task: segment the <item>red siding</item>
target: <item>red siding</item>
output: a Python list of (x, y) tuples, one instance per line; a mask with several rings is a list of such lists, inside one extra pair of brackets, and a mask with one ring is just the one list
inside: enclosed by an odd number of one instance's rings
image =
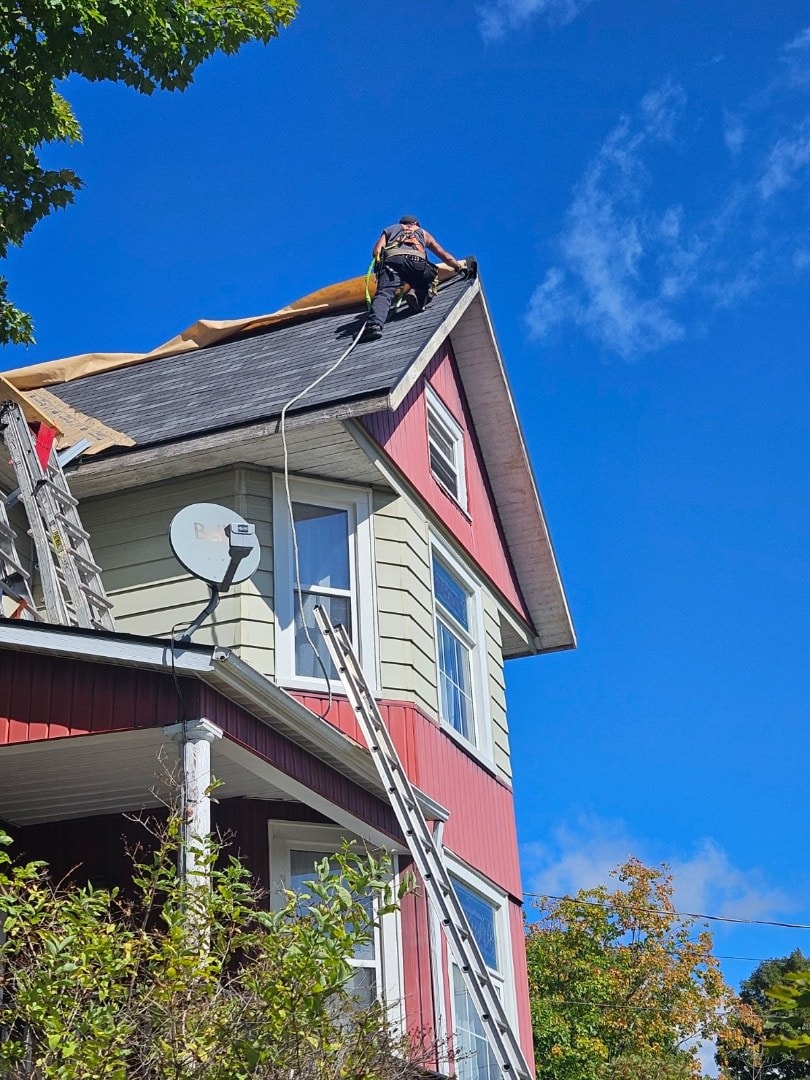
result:
[[(379, 412), (360, 418), (366, 429), (400, 469), (471, 557), (529, 623), (530, 621), (507, 552), (490, 487), (465, 401), (450, 343), (445, 342), (399, 408), (393, 412)], [(468, 506), (466, 514), (435, 480), (430, 470), (424, 385), (427, 380), (464, 432)]]
[[(129, 668), (3, 651), (0, 655), (0, 745), (39, 741), (69, 736), (105, 733), (169, 725), (182, 720), (182, 708), (171, 676)], [(197, 713), (199, 683), (181, 678), (180, 682), (187, 710)]]
[[(0, 746), (76, 736), (166, 726), (180, 721), (183, 715), (175, 684), (170, 674), (0, 650)], [(392, 808), (204, 684), (191, 680), (180, 680), (186, 715), (204, 716), (223, 729), (225, 735), (297, 781), (376, 828), (397, 839), (401, 839)]]
[[(450, 811), (450, 817), (445, 827), (444, 838), (448, 848), (514, 897), (521, 896), (520, 876), (512, 791), (464, 750), (434, 722), (411, 703), (379, 702), (379, 707), (391, 733), (408, 775), (414, 784)], [(327, 718), (351, 737), (362, 743), (349, 703), (341, 698), (334, 698)], [(324, 715), (328, 702), (327, 696), (312, 694), (295, 694), (313, 712)]]

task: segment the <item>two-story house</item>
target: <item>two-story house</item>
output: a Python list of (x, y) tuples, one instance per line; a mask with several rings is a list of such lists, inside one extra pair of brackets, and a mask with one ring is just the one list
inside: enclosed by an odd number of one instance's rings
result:
[[(116, 632), (99, 632), (7, 618), (0, 620), (0, 818), (28, 854), (98, 881), (119, 882), (127, 874), (120, 836), (133, 827), (121, 814), (160, 803), (161, 772), (176, 761), (178, 733), (209, 748), (210, 770), (220, 782), (212, 822), (234, 834), (236, 847), (270, 897), (280, 881), (295, 883), (347, 836), (389, 849), (400, 873), (411, 864), (408, 849), (312, 618), (316, 603), (347, 628), (427, 817), (443, 824), (442, 841), (459, 896), (529, 1061), (532, 1056), (504, 674), (506, 660), (574, 646), (573, 630), (531, 467), (480, 282), (450, 277), (422, 315), (392, 317), (382, 341), (360, 344), (332, 371), (363, 320), (362, 290), (355, 281), (324, 291), (269, 317), (244, 323), (200, 324), (148, 356), (81, 357), (9, 373), (13, 386), (61, 427), (90, 435), (92, 452), (70, 466), (70, 480), (114, 609)], [(458, 1072), (471, 1080), (491, 1076), (481, 1027), (423, 890), (383, 921), (375, 946), (355, 960), (357, 994), (385, 996), (409, 1028), (452, 1036), (459, 1048)], [(226, 505), (256, 525), (262, 556), (254, 576), (230, 589), (189, 645), (170, 644), (208, 602), (207, 587), (177, 564), (166, 536), (174, 513), (196, 501)], [(8, 492), (14, 480), (0, 472), (0, 487)]]

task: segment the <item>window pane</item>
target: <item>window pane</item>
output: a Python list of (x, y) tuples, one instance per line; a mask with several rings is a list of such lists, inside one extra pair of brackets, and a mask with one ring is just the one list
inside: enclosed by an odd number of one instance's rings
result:
[(437, 452), (431, 443), (430, 450), (430, 464), (431, 470), (436, 479), (445, 487), (456, 500), (458, 500), (458, 481), (456, 469), (447, 463), (445, 459)]
[[(306, 892), (306, 882), (314, 879), (316, 875), (314, 869), (316, 863), (320, 863), (325, 859), (329, 859), (331, 871), (337, 871), (337, 864), (333, 858), (333, 852), (315, 851), (290, 850), (290, 883), (289, 888), (295, 892)], [(358, 961), (374, 961), (376, 954), (373, 934), (369, 941), (358, 946), (354, 954), (354, 959)], [(373, 899), (370, 895), (359, 899), (370, 924), (373, 918)]]
[(293, 502), (293, 516), (298, 547), (299, 569), (302, 587), (318, 586), (349, 590), (350, 586), (349, 555), (349, 515), (347, 510)]
[(376, 975), (374, 967), (357, 967), (354, 973), (347, 983), (347, 989), (360, 1004), (370, 1007), (377, 998)]
[(467, 990), (465, 981), (458, 967), (454, 964), (452, 969), (453, 979), (453, 998), (457, 1048), (456, 1069), (459, 1080), (500, 1080), (502, 1074), (490, 1049), (480, 1020)]
[(446, 568), (444, 564), (434, 557), (433, 562), (433, 578), (436, 600), (460, 625), (464, 629), (469, 631), (469, 594), (459, 580)]
[(469, 648), (442, 622), (437, 619), (439, 681), (440, 687), (440, 717), (466, 738), (471, 739), (471, 722), (473, 714)]
[[(309, 635), (322, 661), (330, 680), (338, 680), (338, 674), (331, 660), (327, 648), (315, 623), (314, 609), (317, 604), (324, 608), (333, 624), (345, 626), (348, 634), (352, 635), (350, 601), (348, 597), (336, 597), (303, 591), (302, 596), (304, 614)], [(303, 676), (324, 679), (324, 671), (307, 636), (302, 622), (301, 607), (295, 586), (294, 588), (295, 624), (295, 674)]]
[(499, 970), (495, 921), (495, 907), (477, 893), (468, 888), (455, 878), (454, 883), (459, 900), (487, 966), (494, 970)]

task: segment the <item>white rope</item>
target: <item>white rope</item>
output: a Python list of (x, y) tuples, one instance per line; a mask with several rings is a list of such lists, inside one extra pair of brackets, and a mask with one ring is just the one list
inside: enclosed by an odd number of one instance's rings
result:
[[(332, 703), (332, 690), (328, 672), (311, 636), (307, 624), (304, 609), (300, 572), (299, 549), (292, 505), (289, 472), (289, 455), (286, 431), (286, 415), (290, 408), (314, 389), (340, 366), (351, 353), (359, 342), (366, 325), (365, 319), (358, 332), (348, 347), (334, 363), (283, 406), (280, 416), (280, 431), (282, 440), (284, 480), (287, 509), (292, 535), (295, 576), (295, 587), (306, 639), (313, 651), (323, 673), (328, 688), (329, 698), (325, 716), (329, 713)], [(296, 614), (293, 610), (293, 628)]]

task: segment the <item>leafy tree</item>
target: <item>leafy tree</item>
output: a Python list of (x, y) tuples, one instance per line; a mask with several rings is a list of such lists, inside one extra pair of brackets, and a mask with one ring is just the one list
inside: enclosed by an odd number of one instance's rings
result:
[[(120, 81), (147, 95), (158, 89), (183, 90), (188, 87), (199, 64), (218, 51), (231, 54), (252, 39), (266, 43), (295, 18), (297, 0), (128, 0), (11, 0), (0, 7), (0, 258), (6, 258), (10, 246), (18, 246), (40, 219), (71, 202), (82, 182), (72, 170), (45, 168), (40, 161), (40, 151), (47, 143), (80, 141), (80, 128), (71, 108), (57, 88), (61, 81), (75, 74), (92, 81)], [(7, 296), (7, 280), (0, 276), (0, 343), (28, 344), (34, 340), (31, 317), (17, 309)]]
[[(729, 1014), (738, 1011), (739, 1004), (721, 976), (709, 933), (675, 914), (672, 899), (672, 878), (661, 869), (645, 867), (634, 858), (612, 872), (619, 885), (613, 890), (600, 886), (561, 900), (544, 899), (536, 905), (540, 917), (526, 928), (532, 1018), (538, 1080), (687, 1080), (700, 1075), (699, 1040), (712, 1039), (729, 1026)], [(729, 1037), (742, 1040), (742, 1033), (736, 1027)]]
[[(728, 1075), (735, 1080), (805, 1080), (810, 1074), (807, 1061), (802, 1059), (802, 1044), (810, 1047), (810, 1013), (801, 1007), (801, 981), (805, 981), (805, 990), (810, 990), (810, 959), (797, 949), (788, 956), (763, 961), (740, 986), (740, 998), (755, 1014), (756, 1028), (745, 1030), (745, 1045), (727, 1047), (721, 1039), (718, 1045), (718, 1054)], [(766, 1029), (764, 1043), (761, 1036), (763, 1021)]]
[(196, 884), (182, 881), (175, 870), (180, 826), (173, 822), (161, 835), (153, 856), (134, 867), (134, 898), (126, 899), (115, 890), (52, 886), (41, 864), (16, 865), (0, 847), (0, 899), (4, 936), (0, 948), (0, 1076), (15, 1080), (275, 1080), (294, 1076), (298, 1080), (403, 1080), (420, 1075), (417, 1063), (424, 1049), (394, 1032), (381, 1005), (362, 1009), (347, 989), (352, 954), (373, 932), (367, 898), (377, 896), (381, 914), (394, 910), (387, 860), (359, 854), (348, 846), (316, 868), (306, 894), (287, 893), (281, 911), (265, 911), (240, 862), (224, 858), (216, 845), (203, 852), (204, 872)]

